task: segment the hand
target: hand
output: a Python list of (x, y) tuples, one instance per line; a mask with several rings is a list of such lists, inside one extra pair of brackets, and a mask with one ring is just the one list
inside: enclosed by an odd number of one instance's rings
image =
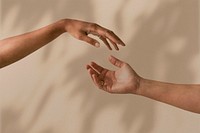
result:
[(108, 49), (112, 50), (111, 46), (110, 45), (107, 40), (109, 40), (110, 44), (111, 42), (112, 44), (116, 50), (120, 50), (119, 49), (118, 45), (126, 46), (125, 45), (122, 40), (111, 31), (98, 25), (99, 24), (91, 23), (77, 20), (67, 19), (66, 19), (64, 20), (65, 24), (65, 30), (74, 37), (78, 39), (86, 42), (96, 47), (100, 47), (100, 43), (96, 40), (88, 36), (90, 34), (97, 36), (103, 41), (108, 48)]
[(141, 79), (137, 74), (131, 67), (130, 65), (112, 56), (108, 59), (111, 63), (119, 68), (117, 71), (112, 71), (104, 68), (93, 62), (92, 61), (90, 65), (87, 65), (87, 69), (92, 79), (96, 86), (97, 86), (101, 89), (110, 93), (133, 93), (135, 94), (139, 88), (140, 84), (140, 79)]

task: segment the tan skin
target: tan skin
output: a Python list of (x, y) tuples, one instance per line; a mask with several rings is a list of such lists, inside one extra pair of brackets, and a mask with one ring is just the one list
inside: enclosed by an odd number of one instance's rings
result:
[[(143, 96), (159, 101), (196, 113), (200, 113), (200, 85), (186, 84), (177, 84), (167, 83), (145, 79), (141, 77), (132, 69), (130, 65), (116, 58), (111, 56), (109, 60), (111, 63), (119, 68), (117, 71), (112, 71), (104, 68), (100, 66), (93, 62), (89, 65), (86, 66), (94, 82), (99, 88), (104, 90), (110, 93), (128, 93), (135, 94)], [(113, 45), (116, 50), (119, 50), (119, 45), (125, 46), (125, 45), (120, 38), (116, 36), (113, 32), (107, 29), (96, 24), (77, 20), (68, 19), (64, 19), (59, 21), (37, 30), (31, 32), (1, 40), (0, 41), (0, 68), (4, 67), (13, 63), (23, 58), (32, 53), (38, 49), (44, 46), (62, 34), (67, 32), (77, 39), (84, 41), (94, 46), (99, 47), (100, 43), (96, 40), (87, 35), (92, 34), (98, 36), (111, 51), (112, 49), (110, 43)]]
[(109, 59), (110, 62), (117, 67), (118, 67), (118, 70), (114, 71), (109, 70), (93, 62), (92, 63), (87, 65), (87, 69), (93, 81), (97, 87), (105, 91), (110, 93), (127, 94), (134, 94), (144, 96), (158, 101), (172, 105), (185, 110), (200, 114), (200, 85), (190, 84), (177, 84), (162, 82), (151, 80), (145, 79), (141, 77), (134, 71), (130, 65), (112, 56)]
[(90, 34), (94, 35), (99, 37), (100, 40), (102, 40), (109, 50), (112, 50), (111, 45), (117, 50), (119, 50), (119, 45), (125, 46), (121, 39), (117, 36), (111, 31), (94, 23), (86, 22), (78, 20), (68, 19), (63, 19), (37, 30), (27, 33), (13, 37), (8, 38), (1, 40), (0, 41), (0, 68), (4, 67), (13, 63), (23, 58), (32, 53), (38, 49), (44, 46), (55, 39), (62, 34), (66, 32), (73, 36), (74, 37), (79, 40), (81, 40), (96, 47), (100, 47), (100, 43), (96, 40), (94, 38), (87, 36)]

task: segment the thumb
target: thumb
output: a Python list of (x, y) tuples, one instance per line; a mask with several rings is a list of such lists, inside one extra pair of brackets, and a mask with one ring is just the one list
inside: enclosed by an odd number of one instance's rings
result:
[(109, 59), (110, 62), (114, 65), (120, 68), (124, 65), (124, 62), (120, 60), (113, 56), (110, 56)]

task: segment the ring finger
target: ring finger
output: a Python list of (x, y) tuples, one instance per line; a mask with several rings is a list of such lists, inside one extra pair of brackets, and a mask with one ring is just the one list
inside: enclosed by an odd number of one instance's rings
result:
[(112, 49), (110, 45), (106, 39), (107, 38), (105, 38), (101, 36), (99, 36), (99, 40), (100, 38), (108, 48), (109, 50), (113, 50)]

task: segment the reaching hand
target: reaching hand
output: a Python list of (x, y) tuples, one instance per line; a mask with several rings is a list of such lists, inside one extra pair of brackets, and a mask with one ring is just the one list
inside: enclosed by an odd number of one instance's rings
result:
[(137, 89), (138, 90), (140, 82), (140, 78), (137, 74), (131, 67), (130, 65), (112, 56), (108, 59), (111, 63), (119, 68), (117, 71), (112, 71), (104, 68), (100, 66), (93, 62), (92, 61), (90, 65), (87, 65), (87, 69), (92, 79), (96, 86), (97, 86), (101, 89), (110, 93), (136, 93)]
[(100, 43), (96, 40), (88, 36), (90, 34), (97, 36), (103, 41), (108, 48), (108, 49), (112, 50), (111, 46), (110, 45), (107, 40), (109, 40), (110, 44), (111, 42), (112, 44), (116, 50), (119, 50), (118, 45), (120, 45), (125, 46), (125, 45), (122, 40), (111, 31), (105, 28), (98, 25), (98, 24), (81, 21), (77, 20), (67, 19), (63, 21), (67, 23), (65, 23), (65, 30), (74, 37), (78, 39), (86, 42), (96, 47), (100, 47)]

